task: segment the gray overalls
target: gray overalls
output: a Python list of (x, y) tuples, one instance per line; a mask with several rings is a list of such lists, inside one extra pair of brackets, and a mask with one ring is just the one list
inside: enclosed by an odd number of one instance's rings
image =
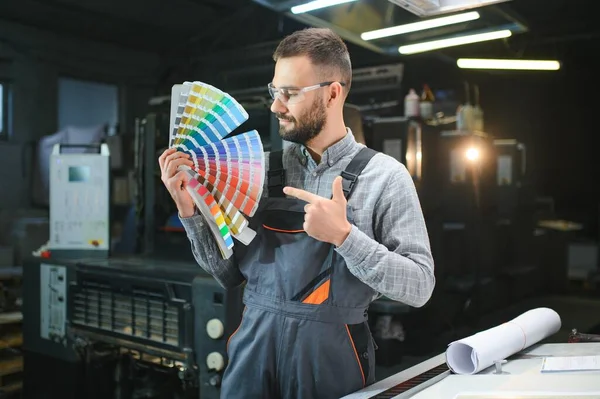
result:
[[(367, 322), (367, 308), (377, 293), (350, 273), (343, 258), (334, 251), (333, 245), (313, 239), (303, 232), (305, 202), (294, 198), (286, 198), (282, 190), (285, 185), (285, 171), (283, 167), (282, 152), (270, 153), (269, 194), (263, 209), (254, 216), (251, 224), (258, 234), (239, 260), (239, 267), (246, 280), (244, 295), (245, 308), (240, 326), (228, 341), (228, 363), (220, 396), (227, 399), (248, 398), (275, 398), (339, 398), (375, 382), (374, 344)], [(348, 200), (355, 184), (358, 176), (374, 154), (373, 150), (364, 147), (353, 159), (342, 174), (344, 191)], [(352, 224), (352, 216), (349, 208), (348, 217)]]

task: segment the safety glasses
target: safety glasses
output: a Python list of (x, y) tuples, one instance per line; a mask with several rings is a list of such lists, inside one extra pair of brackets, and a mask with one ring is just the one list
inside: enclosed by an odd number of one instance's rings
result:
[[(284, 105), (291, 105), (299, 103), (305, 99), (305, 93), (314, 90), (331, 85), (337, 81), (330, 81), (328, 82), (323, 82), (315, 85), (304, 87), (287, 87), (277, 88), (271, 83), (268, 84), (268, 89), (271, 96), (273, 100), (279, 99)], [(338, 82), (343, 86), (346, 85), (342, 82)]]

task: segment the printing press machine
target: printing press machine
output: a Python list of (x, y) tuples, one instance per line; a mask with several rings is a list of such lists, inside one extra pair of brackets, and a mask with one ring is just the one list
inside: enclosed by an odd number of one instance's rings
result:
[[(73, 260), (31, 259), (24, 267), (23, 305), (24, 365), (24, 397), (33, 399), (100, 398), (157, 398), (172, 399), (195, 398), (209, 399), (220, 397), (220, 382), (227, 363), (227, 339), (239, 325), (242, 309), (242, 287), (227, 292), (195, 264), (137, 258)], [(458, 375), (451, 373), (446, 363), (445, 354), (441, 354), (348, 396), (344, 399), (390, 398), (441, 399), (544, 399), (557, 398), (600, 399), (600, 372), (541, 374), (540, 367), (545, 356), (600, 355), (600, 342), (579, 342), (585, 338), (581, 334), (572, 343), (534, 345), (508, 358), (500, 373), (492, 366), (475, 375)]]
[(580, 342), (578, 343), (544, 343), (534, 345), (508, 358), (504, 364), (500, 362), (474, 375), (460, 375), (452, 373), (446, 363), (445, 352), (352, 394), (346, 396), (342, 399), (469, 399), (600, 399), (600, 371), (563, 372), (541, 373), (543, 358), (550, 357), (600, 355), (600, 342)]
[(220, 397), (220, 383), (227, 361), (227, 339), (240, 324), (242, 309), (242, 287), (226, 291), (195, 263), (137, 258), (76, 260), (54, 259), (31, 259), (25, 266), (23, 305), (24, 321), (24, 355), (25, 373), (24, 398), (157, 398), (172, 399), (195, 398), (209, 399)]

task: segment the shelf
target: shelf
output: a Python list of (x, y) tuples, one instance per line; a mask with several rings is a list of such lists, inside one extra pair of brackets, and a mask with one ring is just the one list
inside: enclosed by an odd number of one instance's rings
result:
[(0, 379), (15, 373), (23, 371), (23, 360), (22, 356), (18, 355), (10, 358), (4, 359), (0, 359)]
[(468, 136), (479, 136), (477, 137), (487, 138), (491, 137), (489, 134), (482, 131), (470, 130), (446, 130), (441, 132), (441, 136), (444, 137)]
[(22, 312), (18, 311), (14, 312), (12, 312), (0, 313), (0, 325), (4, 325), (8, 324), (19, 323), (23, 320), (23, 317)]
[(0, 338), (0, 350), (4, 349), (20, 347), (23, 343), (23, 337), (21, 332), (15, 332), (13, 333), (7, 334), (1, 337)]
[(0, 394), (3, 395), (18, 392), (22, 390), (23, 359), (21, 355), (17, 355), (4, 358), (0, 358)]

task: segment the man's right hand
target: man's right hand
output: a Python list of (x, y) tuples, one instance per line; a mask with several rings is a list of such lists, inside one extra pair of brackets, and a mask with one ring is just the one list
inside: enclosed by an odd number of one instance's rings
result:
[(179, 212), (179, 216), (183, 218), (191, 217), (195, 212), (193, 199), (187, 191), (186, 188), (188, 181), (188, 175), (183, 171), (177, 171), (180, 165), (194, 166), (189, 154), (184, 153), (172, 148), (169, 148), (163, 152), (159, 158), (159, 163), (161, 171), (161, 179), (167, 189), (175, 202)]

